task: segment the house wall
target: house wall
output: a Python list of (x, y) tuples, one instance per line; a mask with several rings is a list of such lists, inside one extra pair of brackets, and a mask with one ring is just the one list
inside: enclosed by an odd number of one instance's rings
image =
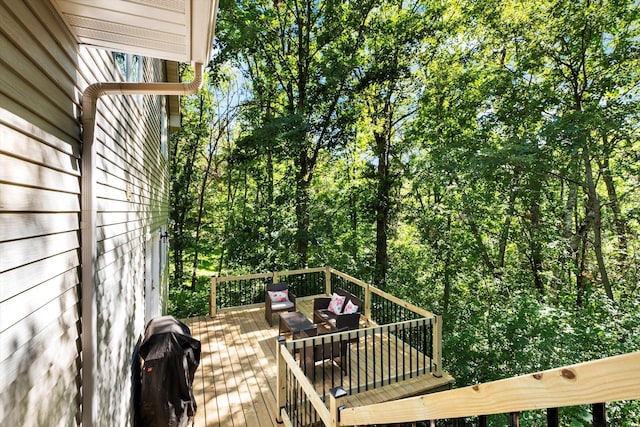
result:
[[(80, 211), (81, 91), (95, 81), (119, 81), (123, 78), (109, 52), (79, 48), (51, 6), (41, 0), (0, 2), (0, 137), (0, 425), (76, 425), (80, 423), (81, 381)], [(166, 113), (163, 97), (136, 97), (112, 96), (99, 100), (96, 133), (98, 155), (96, 176), (97, 200), (97, 278), (98, 371), (95, 380), (98, 425), (121, 426), (131, 424), (132, 375), (133, 351), (146, 323), (144, 286), (146, 241), (166, 224), (168, 216), (168, 183), (167, 160), (160, 152), (161, 115)], [(145, 80), (161, 82), (164, 78), (164, 63), (147, 59), (144, 65)]]

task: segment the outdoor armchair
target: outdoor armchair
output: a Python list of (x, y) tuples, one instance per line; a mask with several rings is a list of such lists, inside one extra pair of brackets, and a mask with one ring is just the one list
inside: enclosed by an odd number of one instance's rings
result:
[[(359, 328), (359, 323), (363, 305), (362, 300), (349, 292), (342, 289), (337, 289), (332, 297), (321, 297), (315, 298), (313, 303), (314, 315), (314, 323), (327, 323), (332, 329), (341, 329), (345, 327), (351, 330)], [(342, 302), (333, 307), (330, 307), (335, 296), (342, 297)], [(348, 306), (353, 308), (353, 312), (347, 312), (352, 310), (347, 310)]]
[(265, 292), (265, 318), (271, 327), (273, 324), (273, 319), (272, 317), (274, 313), (283, 312), (292, 312), (296, 311), (296, 298), (294, 294), (288, 290), (288, 286), (287, 283), (281, 282), (267, 285)]

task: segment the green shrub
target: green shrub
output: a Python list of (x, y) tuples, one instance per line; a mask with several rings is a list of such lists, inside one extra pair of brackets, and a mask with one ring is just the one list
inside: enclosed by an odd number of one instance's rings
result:
[(198, 280), (195, 291), (190, 288), (182, 287), (172, 287), (169, 291), (168, 314), (180, 319), (201, 316), (209, 314), (210, 288), (210, 280)]

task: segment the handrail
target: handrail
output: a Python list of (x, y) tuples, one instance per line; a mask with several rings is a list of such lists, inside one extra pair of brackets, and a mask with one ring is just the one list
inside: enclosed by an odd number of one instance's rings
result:
[(231, 281), (242, 280), (247, 280), (273, 277), (274, 273), (270, 272), (265, 273), (257, 273), (246, 275), (229, 276), (219, 277), (213, 277), (214, 280), (219, 283)]
[(373, 286), (371, 286), (370, 291), (398, 305), (425, 317), (433, 317), (435, 314), (432, 312), (423, 309), (403, 300), (392, 295)]
[[(436, 317), (408, 320), (384, 325), (306, 337), (287, 341), (283, 336), (278, 338), (278, 351), (277, 404), (280, 409), (280, 418), (287, 424), (287, 420), (295, 420), (292, 425), (313, 425), (317, 420), (329, 425), (329, 419), (334, 420), (336, 414), (326, 407), (338, 397), (333, 393), (340, 388), (342, 396), (351, 395), (374, 390), (410, 379), (425, 378), (424, 384), (433, 384), (426, 376), (430, 374), (439, 379), (427, 337), (431, 335), (431, 330), (435, 325)], [(339, 374), (332, 367), (327, 374), (323, 366), (317, 377), (316, 361), (339, 360)]]
[(316, 267), (314, 268), (310, 268), (293, 270), (281, 271), (277, 271), (273, 272), (274, 277), (285, 276), (289, 275), (302, 274), (321, 272), (325, 271), (325, 267)]
[[(330, 284), (331, 274), (362, 288), (364, 292), (364, 314), (368, 321), (375, 323), (372, 318), (371, 306), (372, 304), (372, 295), (377, 295), (383, 299), (423, 317), (431, 317), (437, 315), (405, 301), (352, 276), (328, 266), (303, 269), (279, 271), (219, 277), (211, 277), (211, 283), (210, 306), (210, 315), (214, 316), (217, 312), (216, 302), (217, 294), (217, 284), (226, 283), (236, 281), (248, 281), (260, 279), (270, 279), (274, 282), (279, 281), (281, 277), (318, 273), (325, 273), (327, 283)], [(330, 294), (330, 286), (326, 285), (326, 292)]]
[(434, 420), (486, 415), (605, 402), (640, 399), (640, 352), (626, 354), (496, 381), (442, 392), (372, 405), (342, 409), (340, 413), (340, 426), (346, 426), (388, 423), (400, 423), (424, 420)]
[(330, 273), (341, 277), (348, 281), (350, 281), (366, 289), (366, 288), (372, 286), (362, 281), (347, 274), (334, 269), (330, 267), (329, 270)]
[(278, 382), (277, 405), (280, 410), (281, 417), (288, 417), (288, 412), (281, 410), (285, 408), (287, 385), (283, 383), (288, 376), (285, 372), (289, 371), (291, 375), (295, 380), (309, 400), (308, 400), (324, 423), (326, 425), (330, 425), (330, 415), (329, 410), (314, 389), (313, 386), (306, 377), (297, 362), (287, 349), (284, 341), (278, 341), (278, 346), (277, 350), (278, 358)]

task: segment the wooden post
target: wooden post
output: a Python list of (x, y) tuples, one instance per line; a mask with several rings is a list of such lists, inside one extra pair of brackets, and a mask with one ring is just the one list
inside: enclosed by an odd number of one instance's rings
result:
[(338, 407), (337, 399), (341, 398), (347, 394), (345, 390), (341, 387), (335, 387), (330, 390), (330, 406), (329, 404), (331, 427), (340, 427), (340, 412), (343, 407)]
[(283, 423), (281, 412), (285, 406), (286, 400), (286, 363), (283, 358), (281, 352), (285, 343), (285, 337), (279, 336), (276, 341), (277, 367), (278, 368), (276, 396), (277, 412), (276, 421), (279, 425)]
[(278, 283), (279, 277), (279, 276), (278, 272), (275, 272), (275, 270), (272, 274), (272, 283)]
[(365, 289), (365, 303), (364, 301), (365, 308), (364, 312), (368, 323), (370, 324), (372, 317), (371, 307), (372, 303), (372, 297), (371, 288), (370, 290), (371, 285), (367, 283)]
[(432, 360), (435, 365), (435, 370), (432, 374), (436, 377), (440, 378), (443, 374), (442, 367), (442, 335), (443, 319), (441, 314), (435, 313), (435, 317), (433, 330), (432, 334), (433, 334), (432, 340), (433, 340), (432, 356)]
[(211, 317), (215, 317), (217, 313), (216, 299), (217, 281), (218, 281), (217, 277), (213, 276), (212, 276), (211, 280), (210, 297), (210, 308), (209, 313)]
[(327, 266), (325, 268), (325, 292), (328, 296), (332, 294), (331, 283), (331, 267)]

